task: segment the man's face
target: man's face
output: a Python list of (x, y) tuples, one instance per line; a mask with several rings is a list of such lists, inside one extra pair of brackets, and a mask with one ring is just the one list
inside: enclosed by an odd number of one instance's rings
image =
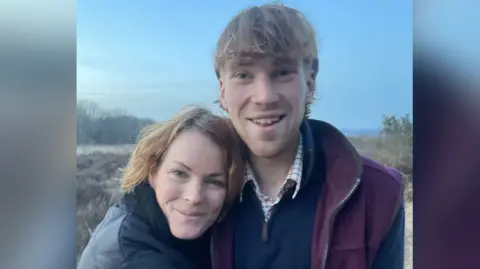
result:
[(305, 72), (303, 64), (299, 61), (266, 57), (242, 57), (228, 61), (223, 70), (220, 80), (220, 100), (222, 105), (228, 112), (235, 128), (252, 153), (259, 157), (270, 158), (276, 156), (293, 143), (299, 133), (299, 127), (303, 119), (306, 104), (311, 102), (313, 98), (314, 80), (310, 72)]

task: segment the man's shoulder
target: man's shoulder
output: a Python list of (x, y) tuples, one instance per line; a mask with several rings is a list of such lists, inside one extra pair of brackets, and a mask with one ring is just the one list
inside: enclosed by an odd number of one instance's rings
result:
[(363, 168), (362, 179), (372, 181), (379, 184), (386, 182), (393, 185), (397, 185), (398, 187), (402, 187), (405, 183), (405, 175), (398, 170), (392, 167), (384, 165), (379, 162), (365, 156), (360, 156), (361, 160), (363, 164)]
[(363, 164), (363, 169), (361, 178), (367, 193), (375, 193), (375, 195), (378, 199), (387, 200), (391, 199), (395, 204), (395, 208), (399, 208), (401, 206), (403, 199), (406, 180), (406, 175), (392, 167), (384, 165), (370, 158), (364, 156), (360, 156)]
[(363, 170), (361, 178), (364, 194), (370, 209), (382, 215), (388, 215), (389, 223), (386, 227), (389, 227), (391, 223), (403, 205), (405, 184), (406, 184), (405, 175), (396, 169), (382, 164), (365, 156), (361, 156), (363, 164)]
[(396, 169), (382, 164), (370, 158), (357, 153), (355, 148), (344, 134), (337, 128), (327, 122), (314, 119), (308, 119), (307, 122), (310, 130), (315, 138), (324, 135), (339, 138), (344, 141), (343, 146), (347, 145), (348, 147), (352, 148), (355, 153), (354, 155), (358, 155), (358, 159), (362, 164), (362, 180), (376, 182), (375, 186), (382, 186), (382, 184), (389, 184), (402, 189), (405, 183), (405, 175)]

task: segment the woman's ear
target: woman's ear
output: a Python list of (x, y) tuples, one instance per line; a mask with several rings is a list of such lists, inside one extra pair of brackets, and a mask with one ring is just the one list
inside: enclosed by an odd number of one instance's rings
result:
[(147, 176), (147, 181), (149, 185), (153, 188), (155, 187), (155, 178), (158, 173), (157, 171), (153, 173), (149, 173), (148, 178)]
[(152, 175), (150, 175), (147, 177), (147, 181), (149, 185), (153, 188), (154, 187), (153, 185), (153, 181), (152, 177), (153, 179)]
[(152, 188), (155, 187), (156, 178), (159, 172), (160, 167), (163, 161), (162, 156), (158, 157), (157, 158), (158, 160), (153, 162), (150, 166), (149, 170), (148, 175), (147, 181)]

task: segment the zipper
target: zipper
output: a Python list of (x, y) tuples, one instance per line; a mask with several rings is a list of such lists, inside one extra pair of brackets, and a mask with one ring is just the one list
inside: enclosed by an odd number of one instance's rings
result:
[(214, 237), (213, 233), (210, 238), (210, 255), (211, 265), (212, 269), (216, 269), (217, 267), (215, 263), (214, 254), (214, 240), (213, 235)]
[[(276, 208), (277, 208), (279, 204), (275, 204), (271, 209), (270, 215), (268, 219), (265, 215), (264, 217), (264, 221), (262, 225), (262, 241), (263, 243), (267, 243), (269, 239), (269, 222), (273, 216)], [(261, 208), (263, 215), (263, 208)], [(261, 202), (260, 205), (261, 207)]]
[[(266, 216), (264, 216), (264, 220), (262, 224), (262, 228), (261, 237), (263, 243), (267, 243), (269, 239), (269, 222), (272, 218), (279, 204), (275, 204), (270, 210), (271, 210), (269, 217), (269, 218)], [(259, 203), (261, 208), (262, 214), (266, 214), (263, 212), (263, 208), (260, 201), (257, 199)]]
[(308, 176), (304, 178), (309, 178), (313, 167), (313, 154), (312, 149), (309, 149), (310, 157), (309, 169), (307, 175)]
[(325, 247), (324, 256), (322, 267), (322, 269), (326, 269), (326, 263), (328, 255), (329, 248), (331, 235), (333, 227), (333, 223), (337, 214), (339, 211), (344, 205), (348, 200), (357, 188), (360, 182), (360, 181), (359, 177), (358, 179), (357, 177), (356, 182), (344, 199), (342, 199), (335, 209), (330, 222), (330, 227), (327, 239), (327, 242)]
[[(262, 224), (262, 241), (263, 243), (267, 243), (269, 239), (268, 233), (269, 233), (268, 225), (269, 219), (270, 218), (264, 217), (264, 221)], [(279, 205), (280, 201), (278, 204), (274, 205), (272, 209), (271, 208), (270, 219), (273, 217), (275, 210)], [(307, 177), (309, 177), (312, 170), (313, 165), (311, 164), (310, 163), (307, 175)], [(313, 153), (311, 149), (307, 150), (310, 154), (310, 160), (313, 160)], [(263, 207), (260, 201), (258, 201), (261, 209), (263, 214)], [(256, 197), (257, 199), (258, 200), (258, 197)]]
[(262, 227), (262, 242), (265, 243), (268, 241), (268, 219), (265, 217)]

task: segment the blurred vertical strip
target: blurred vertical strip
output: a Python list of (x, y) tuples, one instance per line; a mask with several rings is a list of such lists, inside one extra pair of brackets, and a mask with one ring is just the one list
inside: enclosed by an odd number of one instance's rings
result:
[(63, 0), (28, 1), (22, 0), (2, 0), (0, 4), (0, 179), (2, 185), (0, 191), (0, 268), (50, 268), (54, 269), (75, 268), (75, 139), (76, 73), (76, 20), (75, 1)]
[(414, 36), (414, 81), (413, 85), (414, 131), (414, 252), (414, 268), (426, 269), (458, 268), (479, 268), (480, 242), (480, 190), (480, 50), (480, 19), (478, 15), (480, 1), (440, 1), (415, 1)]

